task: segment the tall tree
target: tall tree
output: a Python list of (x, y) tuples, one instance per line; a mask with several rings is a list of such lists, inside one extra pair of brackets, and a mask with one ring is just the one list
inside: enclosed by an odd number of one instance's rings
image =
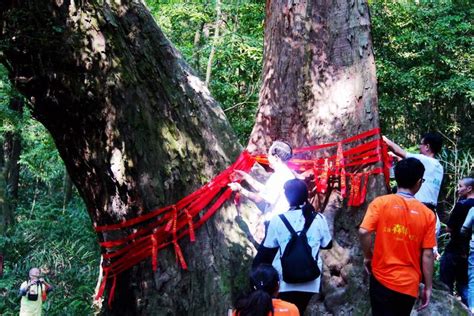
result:
[[(222, 112), (205, 87), (162, 33), (141, 1), (36, 1), (1, 1), (0, 8), (2, 60), (15, 87), (28, 98), (34, 116), (50, 131), (69, 173), (85, 202), (94, 225), (112, 224), (144, 214), (158, 207), (172, 204), (199, 187), (236, 158), (241, 149)], [(246, 276), (249, 258), (253, 248), (242, 231), (232, 224), (235, 214), (235, 207), (224, 207), (197, 232), (196, 243), (182, 242), (184, 256), (188, 260), (189, 272), (183, 272), (175, 262), (173, 250), (160, 251), (159, 273), (153, 274), (150, 261), (145, 261), (118, 276), (112, 308), (107, 308), (107, 313), (113, 315), (146, 315), (155, 313), (179, 315), (186, 314), (223, 314), (230, 307), (232, 291), (238, 291), (240, 276)], [(118, 238), (127, 236), (132, 231), (125, 229), (116, 233)], [(107, 235), (99, 235), (99, 240), (107, 239)]]
[[(263, 82), (261, 90), (256, 124), (250, 137), (249, 150), (266, 149), (274, 139), (283, 138), (298, 147), (337, 141), (377, 127), (379, 123), (377, 101), (375, 69), (370, 32), (370, 18), (366, 1), (344, 1), (330, 2), (267, 0), (265, 32)], [(326, 266), (323, 285), (326, 307), (329, 311), (337, 314), (354, 310), (365, 312), (368, 308), (366, 300), (350, 300), (351, 294), (366, 290), (362, 280), (363, 271), (361, 267), (356, 227), (364, 214), (363, 209), (348, 210), (339, 193), (334, 190), (324, 213), (331, 223), (336, 247), (323, 255)], [(382, 176), (370, 177), (369, 190), (369, 199), (386, 192)], [(322, 312), (325, 308), (320, 305), (312, 307)], [(323, 156), (329, 153), (317, 152)]]
[[(259, 109), (248, 147), (251, 152), (265, 151), (275, 139), (284, 139), (298, 147), (332, 142), (344, 139), (378, 127), (379, 119), (377, 104), (377, 86), (371, 34), (371, 22), (367, 1), (302, 1), (270, 0), (266, 3), (263, 80), (260, 94)], [(357, 226), (361, 222), (367, 203), (359, 208), (350, 207), (342, 200), (340, 192), (335, 190), (328, 197), (329, 202), (324, 212), (330, 224), (335, 244), (332, 250), (322, 254), (325, 265), (322, 290), (324, 301), (314, 302), (310, 308), (313, 314), (328, 311), (337, 315), (346, 314), (368, 314), (370, 305), (367, 299), (367, 283), (362, 266), (362, 257), (358, 241)], [(366, 202), (371, 201), (375, 196), (387, 193), (382, 174), (369, 177)], [(335, 150), (315, 152), (316, 157), (325, 157), (336, 154)], [(443, 300), (440, 293), (437, 298), (441, 304), (431, 309), (443, 314)], [(454, 300), (450, 297), (451, 305)]]

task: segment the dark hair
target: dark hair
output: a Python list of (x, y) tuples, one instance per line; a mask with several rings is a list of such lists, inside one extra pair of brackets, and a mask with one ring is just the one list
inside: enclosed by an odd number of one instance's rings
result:
[(442, 137), (439, 133), (435, 132), (431, 132), (423, 135), (422, 136), (422, 143), (426, 145), (429, 145), (431, 150), (434, 154), (438, 154), (441, 150), (443, 141)]
[(279, 157), (284, 163), (292, 158), (292, 148), (287, 142), (281, 141), (278, 140), (273, 142), (269, 150), (269, 152), (271, 155)]
[(303, 180), (297, 179), (292, 179), (287, 181), (284, 185), (284, 189), (285, 195), (291, 207), (301, 206), (304, 218), (305, 218), (305, 227), (307, 222), (308, 223), (310, 218), (315, 211), (314, 207), (312, 205), (308, 200), (308, 189), (306, 184)]
[(276, 269), (271, 264), (261, 264), (255, 269), (251, 271), (250, 277), (250, 281), (253, 291), (248, 295), (238, 300), (235, 305), (236, 316), (267, 316), (270, 312), (272, 316), (274, 312), (273, 307), (272, 297), (278, 289), (279, 285), (279, 275)]
[(398, 187), (410, 189), (414, 187), (419, 180), (423, 178), (424, 173), (425, 169), (422, 163), (417, 158), (409, 157), (411, 158), (402, 159), (396, 164), (394, 169), (395, 177)]
[(465, 177), (460, 180), (463, 181), (465, 186), (470, 187), (474, 190), (474, 177)]

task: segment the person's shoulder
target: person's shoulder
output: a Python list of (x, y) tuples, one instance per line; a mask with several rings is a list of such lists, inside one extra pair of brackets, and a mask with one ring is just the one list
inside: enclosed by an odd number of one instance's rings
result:
[(327, 224), (327, 220), (326, 216), (322, 213), (318, 211), (319, 212), (315, 212), (315, 215), (314, 220), (319, 220), (317, 221), (323, 222)]
[(457, 203), (465, 207), (467, 206), (468, 207), (474, 207), (474, 198), (469, 198), (461, 200)]
[(423, 154), (407, 153), (407, 158), (415, 158), (421, 161), (423, 164), (438, 165), (442, 167), (438, 159), (431, 157), (427, 156)]
[(421, 154), (407, 152), (406, 154), (406, 158), (416, 158), (421, 160), (422, 159), (425, 157), (427, 157)]
[(295, 178), (295, 175), (293, 171), (288, 165), (284, 164), (280, 170), (280, 171), (286, 178), (293, 179)]
[(296, 305), (292, 303), (279, 299), (273, 299), (273, 305), (275, 313), (275, 315), (299, 315), (298, 309)]
[(269, 228), (271, 224), (271, 226), (273, 226), (277, 225), (281, 223), (282, 223), (282, 218), (281, 220), (280, 215), (284, 215), (285, 213), (278, 215), (274, 215), (269, 221)]
[(370, 204), (373, 205), (377, 205), (379, 206), (385, 204), (391, 203), (396, 200), (396, 195), (394, 194), (385, 194), (387, 195), (382, 195), (375, 198)]
[(411, 207), (422, 213), (429, 221), (435, 220), (436, 222), (436, 216), (434, 212), (424, 204), (418, 200), (417, 201), (416, 199), (411, 201)]

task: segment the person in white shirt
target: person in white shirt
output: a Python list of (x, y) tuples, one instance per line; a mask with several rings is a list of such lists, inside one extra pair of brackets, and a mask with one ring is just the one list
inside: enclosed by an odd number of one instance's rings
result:
[(442, 146), (442, 137), (437, 133), (427, 133), (422, 136), (419, 149), (420, 154), (414, 154), (406, 152), (406, 151), (385, 136), (383, 138), (392, 152), (398, 157), (403, 158), (414, 157), (421, 161), (425, 168), (424, 181), (419, 191), (416, 193), (415, 198), (434, 211), (437, 205), (438, 197), (444, 173), (442, 165), (440, 163), (435, 157), (441, 150)]
[[(263, 263), (272, 263), (275, 268), (280, 274), (280, 291), (279, 298), (296, 305), (302, 316), (311, 298), (315, 293), (319, 293), (321, 278), (320, 276), (311, 281), (300, 283), (288, 283), (283, 280), (283, 274), (281, 260), (281, 256), (284, 252), (287, 245), (291, 238), (291, 234), (279, 216), (275, 216), (270, 220), (267, 235), (254, 260), (252, 266), (255, 267)], [(327, 222), (323, 214), (317, 213), (308, 200), (308, 190), (304, 181), (297, 179), (293, 179), (286, 182), (284, 186), (284, 193), (290, 205), (290, 209), (282, 214), (296, 232), (302, 231), (306, 224), (311, 223), (306, 233), (308, 243), (311, 248), (313, 258), (317, 258), (318, 267), (322, 272), (322, 261), (319, 255), (320, 249), (330, 249), (332, 246), (332, 240)]]
[(270, 167), (275, 171), (268, 179), (264, 185), (244, 171), (236, 170), (236, 173), (240, 175), (249, 185), (254, 191), (248, 190), (242, 187), (239, 183), (235, 182), (230, 183), (229, 186), (234, 192), (239, 192), (244, 196), (256, 203), (266, 202), (266, 206), (264, 210), (265, 221), (269, 221), (273, 216), (278, 215), (288, 210), (289, 206), (288, 202), (284, 196), (283, 187), (286, 181), (296, 178), (294, 174), (287, 164), (292, 156), (292, 148), (288, 143), (281, 141), (274, 141), (268, 152), (268, 159)]
[[(423, 134), (419, 147), (419, 154), (408, 153), (398, 145), (383, 135), (383, 139), (391, 152), (401, 159), (412, 157), (421, 161), (425, 169), (424, 177), (422, 185), (419, 191), (415, 194), (415, 198), (421, 202), (435, 213), (436, 217), (436, 236), (438, 236), (440, 231), (441, 226), (439, 218), (436, 212), (438, 198), (443, 178), (444, 170), (442, 164), (434, 157), (441, 152), (442, 146), (442, 138), (440, 134), (435, 132)], [(437, 251), (437, 247), (435, 247), (435, 256), (438, 260), (440, 256)]]

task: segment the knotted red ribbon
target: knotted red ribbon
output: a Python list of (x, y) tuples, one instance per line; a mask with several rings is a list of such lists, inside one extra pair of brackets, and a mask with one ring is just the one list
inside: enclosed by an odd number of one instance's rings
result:
[[(235, 170), (249, 171), (255, 162), (268, 165), (268, 158), (264, 155), (252, 156), (245, 150), (233, 164), (208, 183), (180, 200), (176, 204), (156, 209), (146, 214), (114, 224), (97, 226), (95, 230), (100, 233), (127, 228), (135, 227), (134, 232), (118, 239), (106, 240), (100, 242), (103, 252), (103, 267), (104, 275), (96, 297), (100, 298), (105, 291), (107, 279), (112, 278), (113, 282), (110, 291), (108, 303), (112, 303), (117, 280), (117, 275), (151, 256), (153, 272), (157, 270), (158, 263), (157, 256), (160, 249), (173, 245), (177, 261), (184, 270), (188, 268), (178, 241), (188, 234), (191, 242), (196, 241), (195, 230), (201, 226), (233, 195), (228, 185), (234, 179), (233, 175)], [(370, 175), (384, 173), (387, 182), (390, 162), (386, 144), (381, 141), (380, 129), (374, 129), (338, 142), (295, 149), (294, 153), (299, 153), (337, 146), (335, 155), (328, 157), (317, 157), (313, 159), (292, 159), (288, 165), (293, 169), (297, 171), (313, 170), (317, 192), (323, 193), (327, 190), (330, 177), (339, 177), (341, 194), (344, 198), (349, 190), (348, 206), (358, 206), (364, 203)], [(346, 168), (357, 167), (365, 167), (381, 161), (382, 167), (360, 173), (348, 173)], [(344, 151), (343, 146), (355, 141), (359, 141), (376, 136), (380, 138), (371, 141), (362, 143)], [(236, 204), (240, 203), (240, 196), (236, 194), (234, 200)], [(350, 179), (349, 186), (347, 182), (346, 176)]]

